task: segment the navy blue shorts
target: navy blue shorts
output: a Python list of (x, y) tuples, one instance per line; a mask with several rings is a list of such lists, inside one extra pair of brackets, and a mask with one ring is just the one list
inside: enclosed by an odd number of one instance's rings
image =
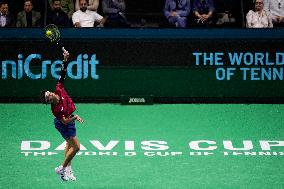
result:
[(76, 135), (75, 121), (73, 121), (66, 125), (61, 122), (61, 121), (56, 118), (55, 117), (54, 122), (55, 128), (59, 131), (63, 138), (66, 140), (71, 137), (75, 137)]

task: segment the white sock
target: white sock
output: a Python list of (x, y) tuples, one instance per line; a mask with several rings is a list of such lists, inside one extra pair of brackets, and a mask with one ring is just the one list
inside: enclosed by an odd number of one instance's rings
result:
[(67, 170), (71, 170), (71, 166), (67, 166), (66, 169)]
[(63, 167), (61, 164), (60, 167), (62, 170), (66, 170), (67, 168), (68, 167)]

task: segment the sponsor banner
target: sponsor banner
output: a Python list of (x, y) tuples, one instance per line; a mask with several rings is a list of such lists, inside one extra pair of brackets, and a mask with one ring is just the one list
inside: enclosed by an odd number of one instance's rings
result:
[[(165, 32), (157, 30), (127, 30), (128, 34), (119, 30), (109, 31), (105, 30), (87, 33), (94, 30), (79, 30), (84, 34), (77, 35), (78, 30), (70, 30), (64, 41), (64, 45), (70, 53), (70, 60), (67, 70), (67, 78), (66, 87), (70, 92), (70, 96), (75, 97), (78, 102), (86, 101), (101, 102), (100, 98), (106, 102), (111, 101), (119, 102), (121, 95), (129, 95), (128, 99), (121, 99), (122, 104), (151, 104), (152, 98), (142, 97), (153, 95), (155, 101), (164, 102), (204, 102), (207, 98), (211, 102), (223, 102), (225, 98), (229, 102), (248, 102), (283, 103), (284, 59), (283, 32), (279, 30), (216, 30), (212, 31), (198, 30), (169, 30)], [(5, 90), (0, 90), (0, 102), (37, 102), (39, 91), (53, 88), (59, 76), (62, 60), (62, 50), (52, 45), (43, 38), (41, 31), (36, 34), (23, 31), (23, 35), (10, 37), (14, 32), (9, 32), (0, 39), (0, 45), (6, 48), (1, 48), (0, 59), (0, 88)], [(96, 38), (97, 32), (101, 33), (102, 37)]]
[[(70, 53), (70, 59), (76, 59), (79, 54), (86, 54), (90, 56), (87, 58), (82, 57), (82, 59), (88, 59), (94, 53), (100, 61), (100, 66), (115, 67), (133, 67), (138, 68), (142, 66), (153, 67), (195, 67), (206, 66), (206, 68), (220, 66), (250, 66), (254, 67), (283, 66), (284, 45), (283, 45), (284, 39), (271, 40), (263, 39), (261, 37), (257, 40), (245, 39), (241, 40), (235, 39), (222, 39), (218, 38), (214, 39), (167, 39), (169, 40), (161, 39), (153, 40), (141, 39), (137, 40), (109, 39), (100, 40), (96, 39), (81, 40), (75, 39), (64, 41), (64, 45)], [(24, 60), (33, 54), (37, 54), (41, 55), (41, 59), (52, 60), (62, 59), (62, 51), (51, 46), (45, 40), (30, 40), (29, 42), (22, 40), (12, 41), (0, 40), (0, 45), (6, 47), (1, 50), (0, 61), (12, 60), (17, 62), (17, 60)]]
[[(244, 140), (235, 142), (231, 140), (224, 140), (220, 143), (213, 140), (199, 140), (189, 141), (187, 144), (187, 148), (181, 150), (181, 147), (171, 146), (167, 141), (161, 140), (144, 140), (139, 142), (131, 140), (120, 141), (116, 140), (111, 140), (106, 143), (103, 143), (99, 140), (89, 140), (89, 144), (81, 144), (80, 150), (77, 154), (77, 156), (94, 156), (101, 157), (105, 156), (116, 157), (133, 157), (137, 156), (154, 157), (177, 157), (186, 156), (190, 157), (199, 156), (219, 156), (228, 157), (233, 156), (266, 157), (271, 156), (269, 157), (279, 156), (284, 157), (284, 140), (261, 140), (254, 142), (251, 140)], [(21, 156), (27, 157), (45, 157), (63, 154), (65, 148), (66, 142), (59, 144), (54, 144), (50, 141), (42, 140), (34, 140), (26, 141), (27, 140), (21, 142), (20, 147), (21, 151), (20, 152)]]
[[(32, 80), (41, 79), (46, 79), (48, 74), (53, 77), (51, 78), (59, 79), (60, 75), (60, 72), (63, 62), (62, 60), (47, 60), (43, 59), (43, 54), (31, 54), (24, 58), (22, 54), (18, 54), (18, 60), (3, 60), (1, 63), (2, 72), (1, 73), (1, 80), (5, 80), (9, 78), (20, 80), (20, 79), (27, 78)], [(97, 79), (100, 77), (96, 73), (96, 66), (99, 62), (96, 59), (96, 55), (94, 54), (90, 56), (87, 54), (79, 54), (76, 59), (72, 61), (72, 60), (68, 62), (67, 71), (67, 77), (74, 79), (85, 79), (89, 77), (89, 74), (92, 79)], [(36, 66), (32, 66), (32, 63), (38, 65)], [(32, 69), (32, 67), (36, 67), (36, 69)], [(39, 64), (41, 68), (38, 68)], [(42, 73), (35, 73), (40, 72)]]
[(141, 96), (143, 95), (137, 96), (121, 95), (120, 100), (121, 100), (121, 104), (124, 105), (153, 105), (153, 96)]

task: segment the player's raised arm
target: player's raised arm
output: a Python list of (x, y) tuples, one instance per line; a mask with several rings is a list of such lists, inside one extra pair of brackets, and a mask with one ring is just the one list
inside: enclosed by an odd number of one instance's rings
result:
[(59, 83), (60, 81), (63, 85), (65, 77), (66, 76), (67, 68), (68, 63), (67, 63), (69, 56), (69, 52), (65, 50), (63, 51), (63, 55), (64, 59), (63, 57), (63, 62), (61, 70), (60, 78), (59, 79)]

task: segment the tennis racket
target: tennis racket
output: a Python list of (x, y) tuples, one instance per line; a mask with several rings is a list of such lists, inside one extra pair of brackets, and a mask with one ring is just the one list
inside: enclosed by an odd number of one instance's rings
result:
[(60, 45), (63, 52), (66, 52), (66, 50), (63, 45), (60, 41), (60, 37), (61, 35), (59, 30), (57, 26), (53, 24), (49, 24), (51, 25), (47, 25), (44, 29), (44, 34), (46, 38), (50, 40), (50, 42), (55, 43), (57, 44), (55, 45)]

